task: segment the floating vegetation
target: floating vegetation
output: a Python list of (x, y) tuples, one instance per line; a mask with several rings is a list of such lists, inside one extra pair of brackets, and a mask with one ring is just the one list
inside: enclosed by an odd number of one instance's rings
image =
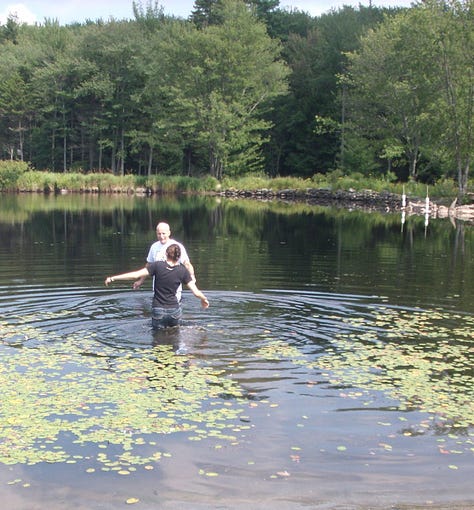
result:
[(300, 351), (297, 347), (280, 340), (275, 340), (260, 348), (257, 354), (257, 356), (270, 361), (286, 359), (297, 365), (303, 365), (309, 368), (317, 365), (312, 363), (305, 354)]
[[(223, 441), (235, 446), (250, 426), (251, 418), (245, 414), (256, 404), (248, 402), (239, 384), (202, 360), (197, 361), (190, 356), (176, 355), (168, 345), (128, 351), (99, 343), (92, 332), (85, 331), (62, 335), (35, 327), (42, 317), (29, 316), (0, 321), (0, 382), (2, 389), (0, 408), (0, 464), (82, 463), (86, 474), (108, 472), (130, 477), (137, 469), (152, 470), (155, 464), (173, 453), (160, 446), (160, 436), (180, 433), (188, 441), (213, 440), (221, 449)], [(306, 353), (297, 343), (265, 337), (265, 343), (255, 354), (259, 359), (272, 363), (285, 362), (318, 374), (318, 385), (337, 389), (341, 398), (351, 398), (369, 407), (379, 393), (395, 401), (393, 409), (399, 411), (416, 410), (430, 415), (418, 424), (408, 424), (404, 414), (396, 420), (375, 419), (379, 427), (401, 426), (399, 432), (403, 437), (424, 434), (430, 431), (457, 442), (453, 449), (445, 441), (438, 444), (440, 454), (472, 452), (472, 428), (474, 413), (474, 389), (472, 384), (474, 348), (473, 343), (474, 318), (462, 315), (452, 315), (447, 312), (374, 307), (363, 317), (335, 316), (341, 327), (320, 355)], [(299, 447), (294, 446), (290, 458), (294, 463), (300, 460)], [(214, 470), (203, 470), (201, 474), (207, 477), (217, 476)], [(379, 443), (383, 451), (391, 451), (391, 444)], [(343, 454), (347, 446), (340, 444), (335, 450)], [(280, 403), (267, 401), (269, 409)]]
[[(358, 399), (372, 391), (382, 392), (387, 397), (398, 401), (398, 410), (416, 410), (428, 413), (433, 417), (431, 427), (438, 433), (461, 433), (474, 424), (474, 387), (472, 383), (474, 359), (474, 318), (437, 310), (415, 310), (382, 308), (374, 308), (373, 316), (343, 318), (340, 332), (332, 341), (326, 352), (315, 360), (293, 345), (277, 340), (272, 341), (258, 351), (257, 356), (270, 360), (287, 359), (298, 365), (304, 365), (309, 369), (317, 368), (334, 388), (344, 388), (343, 397)], [(404, 429), (404, 435), (416, 435)], [(420, 430), (427, 430), (424, 423)], [(342, 317), (333, 317), (340, 321)]]
[[(184, 433), (190, 438), (210, 438), (235, 442), (242, 412), (242, 392), (237, 384), (223, 377), (216, 369), (196, 363), (190, 357), (174, 355), (171, 346), (159, 346), (138, 354), (133, 351), (122, 352), (98, 343), (92, 334), (75, 334), (64, 338), (27, 325), (10, 324), (4, 321), (0, 325), (0, 384), (2, 388), (2, 399), (0, 403), (0, 463), (7, 464), (67, 463), (88, 462), (86, 472), (111, 471), (123, 475), (132, 473), (137, 465), (150, 470), (154, 463), (171, 454), (161, 451), (157, 439), (161, 434)], [(30, 346), (25, 338), (35, 340)]]

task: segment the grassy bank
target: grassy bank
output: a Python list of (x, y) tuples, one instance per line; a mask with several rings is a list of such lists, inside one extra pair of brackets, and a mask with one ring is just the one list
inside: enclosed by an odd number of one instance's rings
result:
[(340, 170), (325, 174), (315, 174), (312, 178), (304, 179), (292, 177), (269, 178), (263, 175), (250, 175), (238, 178), (226, 178), (221, 182), (211, 177), (166, 176), (156, 175), (150, 177), (131, 175), (118, 176), (109, 172), (93, 173), (55, 173), (47, 171), (31, 170), (26, 163), (14, 161), (0, 161), (0, 191), (11, 192), (30, 192), (53, 193), (68, 192), (117, 193), (204, 193), (245, 190), (250, 191), (269, 190), (275, 193), (287, 190), (323, 189), (333, 191), (356, 191), (371, 190), (378, 193), (385, 192), (399, 194), (405, 193), (408, 197), (425, 197), (427, 192), (431, 198), (447, 202), (457, 196), (457, 187), (455, 182), (451, 180), (440, 181), (434, 185), (415, 183), (401, 183), (381, 177), (368, 177), (358, 174), (346, 176)]

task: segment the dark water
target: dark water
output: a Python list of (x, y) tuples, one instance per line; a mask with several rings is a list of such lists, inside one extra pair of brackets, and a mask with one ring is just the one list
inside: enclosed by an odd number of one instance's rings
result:
[[(387, 508), (474, 508), (472, 490), (474, 441), (473, 414), (474, 303), (473, 226), (436, 219), (425, 226), (424, 218), (409, 217), (402, 225), (400, 215), (355, 212), (281, 203), (219, 200), (212, 198), (152, 198), (73, 196), (5, 196), (0, 196), (0, 382), (3, 394), (0, 406), (0, 494), (5, 507), (19, 509), (114, 509), (123, 507), (176, 509), (299, 508), (350, 509)], [(185, 322), (181, 328), (155, 332), (150, 328), (151, 282), (146, 282), (141, 291), (132, 291), (128, 282), (104, 288), (105, 276), (142, 267), (158, 220), (169, 221), (175, 238), (185, 244), (196, 270), (198, 284), (212, 302), (207, 311), (185, 290)]]

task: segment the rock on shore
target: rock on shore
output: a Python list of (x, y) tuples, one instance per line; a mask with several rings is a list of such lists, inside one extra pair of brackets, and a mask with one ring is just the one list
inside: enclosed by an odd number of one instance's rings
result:
[(428, 214), (431, 218), (452, 218), (467, 221), (474, 221), (474, 204), (457, 206), (455, 200), (449, 207), (430, 201), (416, 199), (403, 205), (401, 195), (387, 192), (376, 192), (372, 190), (357, 191), (353, 190), (340, 190), (334, 191), (327, 189), (312, 189), (294, 190), (290, 189), (275, 191), (267, 189), (252, 190), (240, 190), (230, 189), (220, 192), (221, 196), (240, 198), (250, 198), (266, 200), (276, 199), (292, 201), (303, 201), (310, 204), (326, 206), (337, 206), (352, 209), (371, 211), (391, 212), (404, 211), (408, 214), (424, 215)]

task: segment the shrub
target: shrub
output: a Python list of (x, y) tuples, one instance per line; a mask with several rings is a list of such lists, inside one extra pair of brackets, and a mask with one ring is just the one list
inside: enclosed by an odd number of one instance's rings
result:
[(210, 176), (208, 176), (199, 180), (201, 186), (203, 191), (207, 191), (209, 192), (218, 190), (220, 185), (218, 180), (214, 177)]
[(4, 160), (0, 162), (0, 190), (5, 191), (16, 191), (18, 181), (21, 175), (25, 173), (29, 168), (27, 163), (20, 161)]
[(266, 188), (270, 187), (271, 180), (266, 176), (260, 173), (255, 173), (253, 174), (248, 174), (244, 176), (236, 178), (225, 177), (222, 182), (222, 187), (225, 189), (231, 189), (254, 190)]
[(89, 189), (96, 189), (101, 192), (110, 191), (114, 189), (116, 182), (116, 176), (111, 173), (94, 173), (86, 175), (86, 183)]
[(55, 189), (78, 190), (82, 190), (84, 187), (85, 179), (85, 175), (78, 173), (63, 173), (61, 174), (55, 174)]
[(17, 190), (22, 191), (27, 191), (36, 192), (43, 191), (43, 187), (39, 184), (39, 172), (31, 170), (28, 170), (19, 177), (17, 181)]

